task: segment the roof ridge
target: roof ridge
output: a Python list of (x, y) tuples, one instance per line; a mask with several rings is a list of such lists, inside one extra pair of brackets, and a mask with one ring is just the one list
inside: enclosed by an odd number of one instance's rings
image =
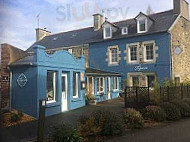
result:
[[(171, 11), (173, 11), (173, 9), (171, 9), (169, 10), (163, 11), (155, 13), (148, 15), (146, 16), (152, 16), (153, 15), (165, 13)], [(114, 22), (113, 23), (115, 24), (121, 22), (122, 22), (130, 20), (134, 20), (134, 18), (131, 18), (127, 19)]]

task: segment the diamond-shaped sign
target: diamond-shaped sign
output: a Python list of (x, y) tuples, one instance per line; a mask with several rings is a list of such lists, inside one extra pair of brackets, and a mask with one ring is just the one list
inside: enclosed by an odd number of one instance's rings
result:
[(27, 80), (26, 76), (22, 73), (23, 74), (20, 74), (17, 80), (17, 82), (20, 87), (24, 87), (26, 85), (27, 81)]

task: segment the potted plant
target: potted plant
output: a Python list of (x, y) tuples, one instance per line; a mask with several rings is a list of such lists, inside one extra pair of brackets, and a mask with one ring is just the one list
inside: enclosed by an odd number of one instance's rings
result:
[(92, 105), (96, 105), (97, 103), (97, 98), (92, 94), (87, 94), (86, 97), (87, 104)]

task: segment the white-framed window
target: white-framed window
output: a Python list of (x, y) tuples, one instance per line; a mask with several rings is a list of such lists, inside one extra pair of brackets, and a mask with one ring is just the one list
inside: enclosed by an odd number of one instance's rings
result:
[(87, 77), (87, 93), (90, 94), (94, 94), (94, 77)]
[(118, 55), (119, 57), (118, 50), (118, 46), (112, 46), (114, 47), (109, 47), (109, 64), (118, 64), (119, 60), (118, 57), (119, 59)]
[(68, 49), (68, 53), (69, 51), (72, 55), (72, 49)]
[(148, 32), (147, 31), (147, 20), (148, 19), (144, 18), (142, 19), (141, 19), (137, 21), (137, 25), (138, 33)]
[(104, 39), (112, 38), (112, 31), (111, 26), (105, 26), (104, 29), (104, 33), (103, 31), (104, 35)]
[(122, 30), (122, 35), (127, 35), (128, 33), (128, 27), (123, 27)]
[(128, 51), (129, 56), (128, 54), (129, 60), (129, 62), (132, 63), (136, 63), (138, 61), (138, 57), (137, 50), (137, 48), (138, 50), (137, 45), (130, 45), (129, 48), (129, 53)]
[(56, 98), (57, 88), (56, 84), (57, 78), (57, 72), (55, 71), (47, 71), (46, 87), (46, 93), (47, 103), (52, 103), (56, 102)]
[(74, 72), (73, 75), (73, 98), (78, 98), (79, 96), (79, 85), (80, 77), (80, 73), (76, 72)]
[(104, 91), (104, 86), (105, 86), (104, 82), (104, 78), (103, 77), (99, 77), (98, 79), (97, 77), (97, 93), (100, 94), (98, 93), (103, 93)]
[(154, 44), (152, 43), (148, 44), (145, 44), (144, 54), (145, 58), (145, 61), (153, 61), (154, 59)]
[(119, 78), (117, 77), (113, 77), (113, 90), (119, 90)]

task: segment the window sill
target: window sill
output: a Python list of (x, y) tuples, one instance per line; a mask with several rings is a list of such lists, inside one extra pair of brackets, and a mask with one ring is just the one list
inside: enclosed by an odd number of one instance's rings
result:
[(78, 102), (83, 100), (80, 98), (74, 98), (70, 101), (73, 102)]
[(59, 106), (62, 104), (59, 102), (55, 102), (53, 103), (48, 103), (46, 104), (46, 108), (54, 107)]
[(119, 66), (119, 63), (109, 63), (109, 66)]

